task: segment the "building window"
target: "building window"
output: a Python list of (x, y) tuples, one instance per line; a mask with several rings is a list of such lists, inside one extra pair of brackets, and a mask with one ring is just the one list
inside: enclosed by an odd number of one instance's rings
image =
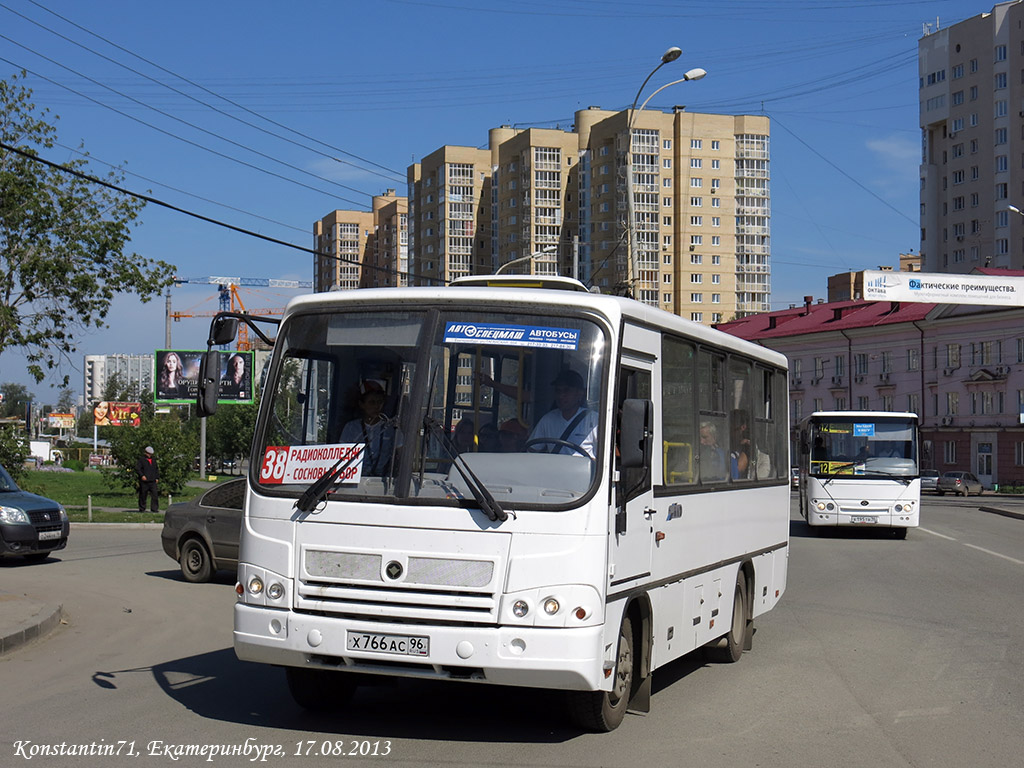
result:
[(919, 354), (919, 350), (915, 348), (907, 348), (907, 371), (918, 371), (920, 366)]
[(999, 62), (1006, 61), (1007, 57), (1007, 45), (996, 45), (994, 51), (994, 61)]
[(856, 353), (854, 356), (854, 363), (855, 375), (862, 376), (866, 375), (868, 372), (868, 357), (867, 353)]
[(953, 441), (945, 441), (943, 444), (943, 463), (949, 465), (956, 465), (956, 443)]
[(959, 393), (954, 391), (946, 392), (946, 415), (953, 416), (958, 415), (958, 397)]
[(716, 140), (712, 140), (711, 143), (711, 149), (714, 150), (719, 150), (720, 148), (720, 141)]
[(866, 410), (870, 410), (870, 400), (868, 396), (858, 396), (858, 409), (866, 411)]
[(691, 139), (691, 149), (698, 149), (698, 150), (702, 148), (702, 139)]
[[(690, 167), (694, 169), (698, 169), (702, 168), (702, 162), (701, 158), (691, 158)], [(669, 165), (665, 167), (670, 167)]]

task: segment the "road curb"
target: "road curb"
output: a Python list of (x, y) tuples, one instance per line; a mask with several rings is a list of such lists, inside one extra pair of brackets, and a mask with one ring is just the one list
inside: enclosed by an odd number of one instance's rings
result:
[(996, 507), (980, 506), (977, 508), (981, 511), (1000, 515), (1020, 520), (1024, 520), (1024, 513), (1009, 510)]
[(121, 529), (146, 529), (161, 530), (163, 527), (163, 523), (131, 523), (115, 522), (111, 523), (95, 522), (71, 522), (70, 526), (72, 530), (79, 528), (104, 527), (110, 529), (120, 528)]
[(63, 616), (62, 605), (41, 603), (26, 597), (4, 593), (0, 593), (0, 656), (14, 649), (46, 635), (61, 623)]

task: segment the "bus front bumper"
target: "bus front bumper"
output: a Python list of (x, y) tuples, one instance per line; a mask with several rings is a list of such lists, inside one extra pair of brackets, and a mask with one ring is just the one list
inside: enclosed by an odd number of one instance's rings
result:
[[(285, 666), (312, 666), (350, 672), (478, 681), (504, 685), (571, 690), (610, 690), (612, 676), (605, 677), (606, 658), (613, 658), (615, 648), (605, 649), (603, 627), (595, 626), (572, 629), (500, 626), (447, 626), (366, 622), (345, 618), (297, 613), (236, 602), (234, 613), (234, 647), (239, 660)], [(363, 649), (375, 645), (395, 651), (354, 649), (353, 644)], [(426, 656), (423, 647), (423, 638), (427, 640)]]

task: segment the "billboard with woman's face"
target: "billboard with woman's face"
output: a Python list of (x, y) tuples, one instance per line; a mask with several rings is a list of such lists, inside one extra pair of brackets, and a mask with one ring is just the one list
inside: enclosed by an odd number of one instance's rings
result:
[(93, 408), (93, 414), (94, 426), (139, 426), (141, 422), (141, 403), (131, 402), (99, 401)]
[[(199, 366), (204, 350), (156, 350), (154, 354), (154, 402), (161, 404), (178, 404), (195, 403), (198, 391)], [(218, 403), (250, 403), (254, 401), (253, 380), (254, 354), (251, 350), (221, 353), (220, 384), (218, 398)]]

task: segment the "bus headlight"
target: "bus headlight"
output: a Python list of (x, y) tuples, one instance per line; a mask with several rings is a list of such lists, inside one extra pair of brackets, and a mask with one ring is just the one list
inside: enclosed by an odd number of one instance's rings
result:
[(820, 501), (816, 503), (816, 508), (820, 511), (824, 511), (825, 509), (825, 503)]
[(262, 594), (264, 587), (263, 581), (257, 576), (253, 576), (248, 583), (248, 591), (255, 596)]
[(273, 600), (279, 600), (284, 594), (284, 587), (278, 582), (273, 582), (267, 589), (267, 597)]
[(513, 603), (512, 610), (513, 614), (518, 618), (523, 618), (529, 613), (529, 605), (523, 600), (517, 600)]
[(558, 600), (554, 598), (547, 598), (544, 602), (543, 607), (545, 612), (549, 615), (555, 615), (558, 611), (560, 607)]

